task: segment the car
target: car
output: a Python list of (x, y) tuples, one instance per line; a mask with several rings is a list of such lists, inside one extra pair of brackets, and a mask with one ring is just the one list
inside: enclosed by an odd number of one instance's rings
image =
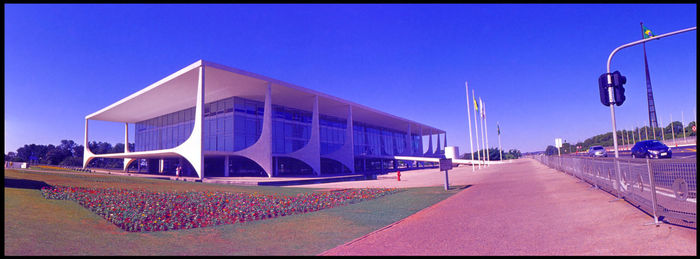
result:
[(637, 142), (631, 149), (631, 154), (633, 158), (672, 158), (672, 152), (670, 148), (661, 142), (657, 140), (646, 140)]
[(607, 157), (607, 153), (604, 147), (600, 146), (593, 146), (591, 147), (590, 147), (588, 152), (588, 156), (593, 157)]

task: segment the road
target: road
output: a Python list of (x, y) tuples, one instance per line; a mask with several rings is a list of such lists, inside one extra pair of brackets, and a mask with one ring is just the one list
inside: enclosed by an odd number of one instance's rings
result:
[[(670, 146), (672, 151), (672, 159), (677, 159), (696, 158), (696, 151), (697, 147), (695, 144), (691, 146), (684, 146), (678, 147)], [(632, 156), (629, 150), (619, 150), (618, 153), (619, 157), (624, 158), (628, 158)], [(614, 151), (608, 151), (608, 159), (614, 157)], [(571, 156), (587, 156), (587, 154), (571, 154)]]

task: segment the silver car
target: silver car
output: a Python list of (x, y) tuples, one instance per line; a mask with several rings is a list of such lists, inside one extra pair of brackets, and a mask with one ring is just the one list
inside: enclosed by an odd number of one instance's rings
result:
[(607, 153), (604, 147), (600, 146), (593, 146), (589, 148), (588, 155), (591, 157), (607, 157)]

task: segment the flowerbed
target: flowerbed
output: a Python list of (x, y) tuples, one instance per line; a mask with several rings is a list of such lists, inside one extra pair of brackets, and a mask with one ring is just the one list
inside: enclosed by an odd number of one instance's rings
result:
[(132, 232), (155, 231), (162, 231), (203, 227), (264, 219), (309, 212), (335, 207), (372, 199), (397, 192), (399, 189), (352, 189), (330, 192), (305, 193), (294, 196), (272, 195), (265, 195), (254, 193), (200, 192), (155, 192), (143, 190), (134, 190), (103, 188), (92, 188), (55, 186), (42, 188), (42, 196), (47, 199), (72, 200), (106, 219), (122, 229)]
[(66, 168), (58, 167), (54, 166), (40, 165), (36, 165), (32, 167), (37, 167), (45, 169), (60, 170), (66, 170)]

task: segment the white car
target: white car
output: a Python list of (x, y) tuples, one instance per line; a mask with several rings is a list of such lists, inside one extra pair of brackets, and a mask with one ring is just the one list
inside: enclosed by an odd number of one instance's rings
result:
[(591, 157), (607, 157), (607, 153), (604, 147), (600, 146), (593, 146), (589, 148), (588, 155)]

